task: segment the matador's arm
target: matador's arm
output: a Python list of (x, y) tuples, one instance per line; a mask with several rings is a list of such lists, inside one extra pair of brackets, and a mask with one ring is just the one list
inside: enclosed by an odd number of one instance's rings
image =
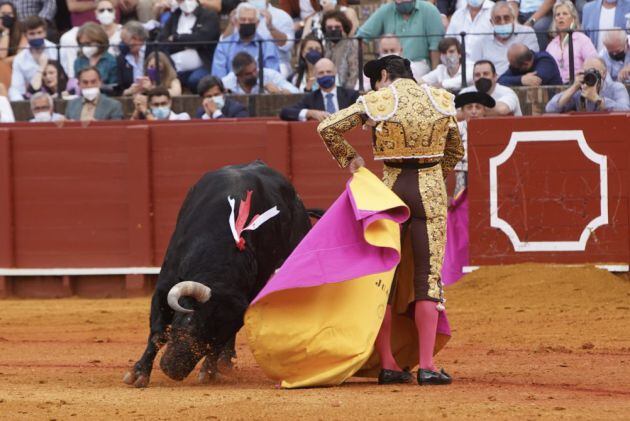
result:
[(464, 150), (461, 138), (455, 117), (450, 117), (450, 120), (448, 124), (448, 130), (445, 145), (444, 154), (441, 163), (444, 178), (446, 178), (456, 165), (464, 156)]
[(349, 144), (343, 136), (345, 132), (347, 132), (358, 126), (363, 124), (362, 113), (364, 113), (364, 109), (362, 105), (355, 103), (349, 107), (332, 114), (320, 123), (317, 128), (318, 132), (329, 152), (342, 168), (346, 168), (349, 164), (358, 154), (354, 148)]

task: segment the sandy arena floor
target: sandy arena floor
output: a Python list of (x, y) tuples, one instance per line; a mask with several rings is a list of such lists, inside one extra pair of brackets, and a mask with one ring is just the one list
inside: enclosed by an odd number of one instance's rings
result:
[(260, 371), (247, 348), (243, 334), (239, 336), (239, 362), (233, 377), (215, 385), (198, 385), (195, 374), (181, 384), (164, 377), (157, 363), (149, 389), (138, 390), (122, 384), (122, 375), (143, 352), (148, 328), (149, 299), (115, 300), (0, 300), (0, 418), (49, 420), (88, 419), (362, 419), (479, 418), (522, 419), (630, 419), (630, 280), (591, 268), (568, 268), (522, 265), (478, 270), (447, 290), (449, 317), (455, 332), (452, 341), (437, 359), (456, 379), (449, 387), (379, 386), (374, 382), (352, 381), (340, 387), (302, 390), (280, 390)]

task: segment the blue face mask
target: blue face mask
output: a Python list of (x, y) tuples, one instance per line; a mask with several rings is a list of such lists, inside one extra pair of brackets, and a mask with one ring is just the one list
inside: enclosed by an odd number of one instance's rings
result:
[(305, 57), (306, 61), (314, 65), (315, 64), (322, 58), (322, 55), (319, 51), (315, 50), (311, 50), (306, 53)]
[(33, 39), (29, 39), (28, 42), (30, 47), (33, 48), (42, 48), (44, 45), (44, 38), (37, 38)]
[(151, 108), (151, 113), (155, 118), (159, 120), (163, 120), (167, 119), (170, 114), (171, 109), (167, 106), (160, 106), (162, 107), (157, 107)]
[(482, 6), (485, 0), (467, 0), (468, 5), (472, 7), (473, 8), (478, 8)]
[(317, 82), (319, 86), (325, 89), (329, 89), (335, 85), (335, 76), (331, 75), (328, 75), (317, 78)]
[(128, 45), (121, 41), (119, 44), (118, 48), (121, 56), (124, 57), (128, 54), (130, 53), (130, 48)]
[(399, 3), (396, 3), (395, 5), (397, 12), (403, 15), (407, 15), (411, 14), (415, 7), (415, 0), (410, 0), (412, 1), (407, 1)]
[(513, 31), (513, 25), (514, 24), (510, 23), (509, 24), (497, 25), (494, 26), (494, 32), (499, 38), (506, 39), (510, 37), (512, 35)]

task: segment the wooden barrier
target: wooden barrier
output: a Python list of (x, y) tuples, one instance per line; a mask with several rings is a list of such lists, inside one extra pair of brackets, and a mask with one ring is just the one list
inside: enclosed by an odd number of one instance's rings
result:
[[(80, 123), (21, 125), (0, 127), (0, 296), (127, 296), (148, 293), (152, 289), (180, 207), (187, 190), (206, 172), (227, 165), (261, 159), (290, 179), (308, 207), (327, 208), (340, 193), (349, 177), (328, 154), (315, 130), (316, 122), (289, 123), (271, 119), (235, 119), (218, 121), (162, 122), (98, 122), (85, 127)], [(624, 135), (630, 128), (626, 115), (584, 116), (484, 120), (470, 123), (471, 264), (478, 265), (534, 261), (568, 263), (597, 263), (626, 264), (630, 259), (628, 184), (630, 177), (630, 148)], [(370, 159), (371, 132), (358, 129), (349, 134), (349, 140), (365, 158), (370, 169), (380, 175), (382, 166)], [(512, 135), (532, 131), (546, 131), (560, 138), (543, 140), (540, 133), (513, 141), (515, 148), (506, 153)], [(600, 162), (606, 162), (606, 184), (602, 190)], [(561, 250), (580, 247), (585, 227), (589, 228), (583, 250)], [(494, 219), (490, 210), (492, 192), (496, 192)], [(598, 217), (605, 201), (608, 220)], [(519, 248), (541, 247), (545, 250), (515, 251)], [(575, 134), (581, 130), (585, 139), (579, 143)]]
[(541, 262), (575, 264), (588, 263), (611, 265), (621, 269), (627, 268), (630, 258), (629, 226), (630, 144), (627, 140), (630, 122), (627, 115), (591, 115), (532, 117), (516, 119), (486, 119), (473, 121), (469, 127), (470, 253), (472, 266), (529, 262)]

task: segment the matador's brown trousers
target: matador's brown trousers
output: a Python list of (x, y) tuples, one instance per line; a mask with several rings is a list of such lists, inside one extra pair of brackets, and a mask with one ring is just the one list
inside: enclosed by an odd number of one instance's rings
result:
[(403, 226), (403, 234), (401, 238), (405, 238), (406, 230), (410, 230), (413, 255), (415, 299), (439, 302), (443, 297), (441, 274), (445, 244), (447, 205), (447, 195), (441, 167), (439, 163), (431, 164), (420, 164), (419, 169), (395, 163), (385, 163), (384, 167), (383, 182), (399, 196), (410, 209), (410, 218)]

